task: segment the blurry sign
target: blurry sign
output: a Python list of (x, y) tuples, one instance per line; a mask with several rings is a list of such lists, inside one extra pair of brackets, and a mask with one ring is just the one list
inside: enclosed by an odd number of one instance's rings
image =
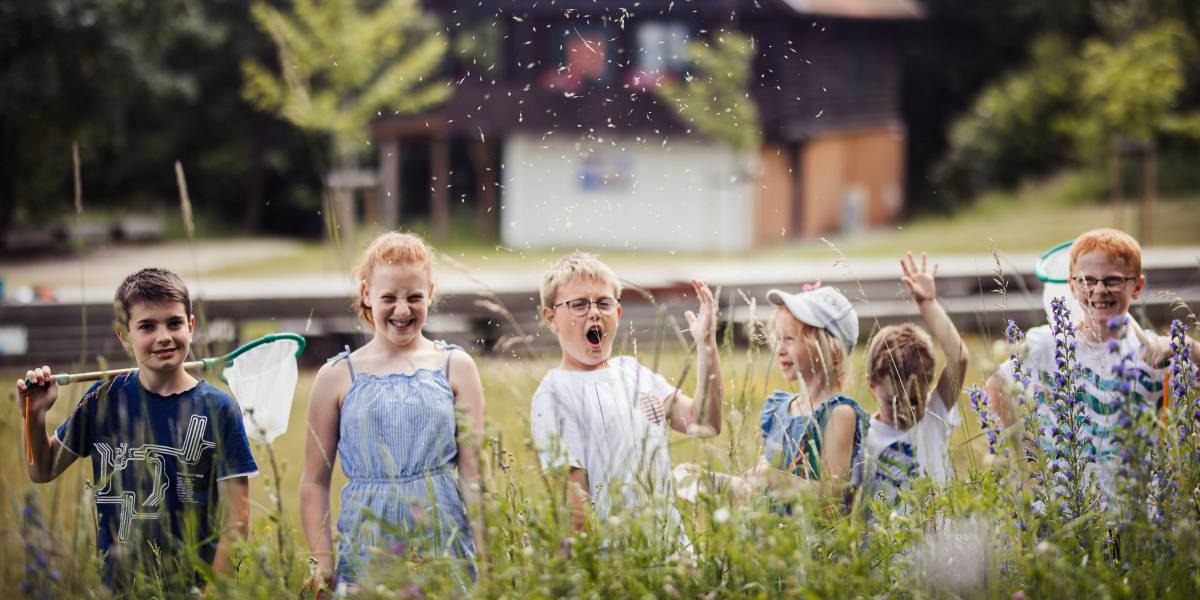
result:
[(26, 327), (18, 325), (0, 325), (0, 356), (20, 356), (28, 353), (28, 332)]
[(633, 183), (633, 175), (632, 160), (628, 154), (619, 152), (610, 152), (596, 151), (584, 158), (580, 166), (579, 181), (581, 190), (587, 192), (597, 191), (622, 192), (629, 190)]

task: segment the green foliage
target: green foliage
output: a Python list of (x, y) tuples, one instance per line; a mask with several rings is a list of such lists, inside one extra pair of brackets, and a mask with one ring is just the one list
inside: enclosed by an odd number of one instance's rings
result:
[(1083, 62), (1087, 65), (1077, 92), (1079, 110), (1071, 121), (1079, 156), (1094, 162), (1106, 158), (1110, 148), (1117, 141), (1153, 142), (1159, 134), (1170, 133), (1200, 139), (1200, 111), (1183, 112), (1178, 109), (1177, 99), (1185, 84), (1184, 64), (1189, 60), (1195, 60), (1195, 41), (1188, 37), (1180, 24), (1168, 21), (1136, 34), (1120, 45), (1099, 39), (1089, 40), (1083, 50)]
[(690, 40), (687, 45), (689, 57), (696, 70), (686, 74), (682, 82), (667, 80), (654, 88), (658, 98), (673, 108), (683, 122), (711, 138), (741, 150), (755, 149), (760, 145), (761, 133), (758, 124), (757, 108), (749, 94), (749, 80), (752, 73), (751, 62), (755, 49), (753, 40), (745, 35), (730, 30), (721, 30), (714, 33), (711, 40)]
[(991, 185), (1012, 185), (1023, 175), (1042, 173), (1060, 163), (1069, 154), (1071, 139), (1062, 118), (1072, 107), (1083, 69), (1068, 41), (1050, 34), (1033, 44), (1031, 64), (1025, 68), (1010, 74), (986, 89), (976, 100), (970, 114), (956, 121), (950, 130), (948, 154), (934, 171), (934, 178), (947, 193), (966, 195)]
[(450, 95), (447, 83), (433, 78), (447, 50), (447, 42), (432, 18), (427, 17), (414, 0), (388, 0), (368, 9), (360, 0), (317, 1), (296, 0), (291, 13), (284, 13), (263, 2), (251, 7), (255, 23), (273, 39), (278, 49), (278, 70), (252, 59), (243, 63), (244, 98), (259, 108), (277, 114), (301, 128), (330, 135), (340, 163), (351, 163), (361, 151), (366, 123), (385, 112), (406, 115), (433, 107)]
[(279, 122), (253, 110), (235, 94), (243, 57), (261, 55), (270, 42), (249, 23), (248, 0), (166, 0), (159, 2), (124, 0), (59, 0), (52, 2), (0, 1), (0, 140), (0, 236), (7, 228), (51, 226), (70, 213), (72, 194), (71, 142), (79, 141), (85, 210), (115, 213), (173, 211), (179, 205), (172, 164), (179, 159), (187, 169), (198, 214), (219, 222), (225, 232), (240, 219), (246, 231), (267, 223), (274, 231), (297, 233), (317, 229), (316, 207), (304, 206), (303, 188), (316, 180), (306, 142)]
[(1102, 168), (1116, 145), (1132, 143), (1161, 145), (1165, 140), (1200, 140), (1200, 112), (1193, 89), (1200, 84), (1196, 29), (1186, 19), (1188, 12), (1172, 4), (1149, 0), (1098, 2), (1092, 7), (1103, 31), (1075, 44), (1067, 37), (1049, 33), (1032, 43), (1028, 64), (985, 88), (976, 99), (969, 113), (953, 122), (948, 151), (933, 173), (936, 184), (948, 195), (962, 202), (990, 186), (1011, 186), (1025, 177), (1040, 175), (1074, 161)]
[[(27, 220), (50, 218), (70, 204), (71, 142), (77, 139), (85, 166), (95, 163), (107, 153), (125, 151), (141, 140), (142, 125), (133, 117), (158, 102), (195, 100), (199, 90), (196, 76), (168, 60), (183, 47), (207, 47), (223, 34), (220, 28), (207, 28), (203, 4), (193, 0), (170, 0), (150, 4), (129, 0), (75, 0), (56, 2), (26, 2), (6, 0), (0, 2), (0, 137), (6, 141), (0, 145), (0, 233), (15, 218)], [(89, 183), (128, 179), (127, 171), (88, 176)], [(62, 202), (46, 202), (56, 195)]]

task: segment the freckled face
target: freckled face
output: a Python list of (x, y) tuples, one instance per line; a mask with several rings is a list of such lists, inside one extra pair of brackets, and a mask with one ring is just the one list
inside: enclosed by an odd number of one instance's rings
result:
[(382, 264), (375, 267), (369, 280), (363, 284), (361, 292), (365, 304), (369, 307), (374, 324), (374, 334), (397, 346), (407, 346), (420, 339), (428, 311), (429, 301), (434, 288), (423, 264)]
[[(1133, 301), (1139, 298), (1145, 282), (1144, 277), (1134, 273), (1124, 258), (1110, 258), (1102, 251), (1092, 251), (1079, 256), (1073, 268), (1069, 286), (1073, 295), (1083, 310), (1085, 319), (1090, 319), (1102, 332), (1111, 318), (1125, 315)], [(1126, 280), (1114, 290), (1101, 283), (1090, 285), (1085, 281), (1101, 281), (1107, 278), (1135, 278)]]
[[(612, 353), (613, 342), (619, 326), (621, 308), (619, 304), (608, 314), (604, 314), (594, 302), (607, 299), (615, 301), (616, 292), (615, 287), (598, 279), (576, 278), (559, 287), (551, 304), (556, 306), (541, 308), (543, 319), (558, 338), (563, 355), (561, 367), (566, 370), (595, 370), (605, 366)], [(582, 299), (591, 303), (585, 315), (577, 315), (564, 303)]]

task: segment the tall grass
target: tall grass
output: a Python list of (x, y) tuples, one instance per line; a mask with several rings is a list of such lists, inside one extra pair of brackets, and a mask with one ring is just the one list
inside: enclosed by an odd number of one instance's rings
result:
[[(701, 494), (695, 503), (678, 502), (693, 550), (679, 554), (650, 518), (622, 510), (577, 532), (570, 527), (564, 478), (540, 470), (529, 440), (528, 409), (534, 387), (554, 359), (527, 357), (515, 343), (504, 353), (478, 358), (485, 383), (488, 425), (484, 446), (486, 547), (476, 583), (465, 585), (454, 559), (379, 548), (360, 595), (385, 598), (456, 597), (659, 597), (702, 598), (795, 596), (980, 597), (1008, 598), (1020, 591), (1027, 597), (1193, 597), (1200, 586), (1200, 514), (1195, 371), (1189, 359), (1173, 363), (1175, 402), (1168, 411), (1130, 414), (1130, 459), (1121, 477), (1129, 507), (1119, 512), (1099, 506), (1083, 478), (1078, 445), (1058, 434), (1050, 451), (1019, 442), (1026, 438), (997, 430), (994, 419), (964, 425), (953, 439), (957, 477), (944, 488), (920, 480), (901, 495), (902, 508), (874, 503), (845, 514), (817, 497), (801, 497), (793, 517), (778, 516), (766, 497), (740, 501), (721, 493)], [(107, 596), (97, 577), (92, 510), (86, 467), (75, 467), (52, 485), (34, 487), (26, 481), (17, 452), (0, 456), (0, 484), (5, 489), (0, 550), (0, 587), (44, 597)], [(272, 450), (281, 458), (273, 475), (253, 480), (255, 525), (249, 538), (235, 547), (235, 573), (212, 577), (207, 590), (212, 596), (242, 598), (295, 597), (308, 577), (307, 555), (296, 517), (296, 479), (302, 456), (307, 376), (298, 395), (292, 428)], [(720, 351), (726, 383), (726, 428), (711, 441), (672, 436), (673, 462), (696, 461), (720, 471), (740, 471), (754, 464), (761, 449), (757, 418), (764, 396), (781, 383), (755, 320), (741, 333), (726, 319)], [(691, 355), (668, 306), (661, 306), (660, 326), (645, 340), (628, 334), (619, 346), (690, 392)], [(0, 435), (17, 440), (20, 416), (9, 410), (0, 417)], [(65, 390), (50, 423), (62, 417), (80, 390)], [(973, 363), (990, 361), (987, 346), (973, 345)], [(860, 383), (850, 393), (869, 408), (874, 404)], [(143, 581), (134, 596), (157, 592), (154, 581)], [(725, 299), (752, 305), (754, 300), (725, 292)], [(1023, 435), (1041, 434), (1031, 419)], [(1064, 391), (1079, 373), (1067, 370)]]
[[(893, 506), (866, 500), (847, 514), (820, 497), (800, 496), (791, 516), (779, 516), (766, 496), (743, 501), (719, 492), (702, 494), (692, 503), (660, 498), (678, 504), (692, 547), (681, 553), (646, 511), (618, 510), (602, 522), (593, 516), (579, 532), (570, 523), (565, 477), (541, 470), (529, 438), (529, 403), (537, 383), (556, 359), (540, 356), (522, 331), (479, 360), (487, 400), (483, 503), (486, 540), (473, 584), (465, 581), (454, 558), (411, 553), (401, 548), (378, 548), (358, 593), (364, 597), (405, 598), (476, 596), (501, 598), (614, 597), (721, 598), (734, 597), (1014, 597), (1194, 597), (1200, 585), (1200, 433), (1195, 366), (1183, 351), (1172, 365), (1174, 404), (1165, 412), (1129, 410), (1123, 440), (1128, 455), (1120, 477), (1126, 502), (1115, 511), (1096, 501), (1096, 491), (1080, 475), (1086, 467), (1076, 426), (1055, 431), (1047, 448), (1027, 442), (1043, 436), (1032, 416), (1014, 430), (1000, 432), (977, 387), (968, 392), (976, 414), (952, 438), (957, 477), (942, 488), (918, 479)], [(20, 452), (0, 453), (0, 591), (42, 597), (108, 597), (99, 580), (92, 493), (87, 467), (74, 467), (49, 486), (32, 486), (25, 475)], [(262, 598), (295, 597), (310, 576), (307, 549), (299, 532), (297, 505), (298, 473), (303, 457), (309, 373), (299, 388), (289, 431), (271, 447), (255, 446), (256, 455), (268, 454), (271, 474), (252, 480), (252, 535), (234, 546), (233, 573), (218, 576), (200, 564), (211, 597)], [(720, 343), (726, 394), (724, 432), (716, 439), (670, 438), (673, 462), (694, 461), (716, 471), (741, 472), (756, 463), (761, 450), (757, 415), (768, 392), (784, 385), (773, 367), (754, 299), (726, 289), (724, 306), (746, 303), (753, 318), (742, 332), (727, 314)], [(642, 337), (628, 330), (618, 346), (691, 394), (692, 353), (670, 305), (659, 305), (658, 327)], [(1051, 396), (1066, 423), (1075, 423), (1070, 400), (1079, 365), (1068, 360), (1062, 383)], [(995, 360), (986, 339), (972, 348), (976, 384)], [(83, 390), (78, 385), (64, 389), (48, 423), (60, 423)], [(11, 410), (0, 413), (0, 438), (18, 440), (23, 416)], [(187, 238), (195, 236), (182, 168), (176, 166)], [(129, 593), (137, 598), (162, 595), (161, 583), (143, 577)], [(482, 305), (510, 323), (518, 323), (494, 295), (483, 295)], [(348, 264), (334, 211), (328, 211), (330, 236)], [(860, 380), (848, 392), (869, 410), (875, 403)], [(1071, 334), (1060, 322), (1058, 331), (1067, 352)], [(1183, 324), (1171, 326), (1178, 346)], [(853, 356), (861, 375), (862, 351)], [(838, 259), (852, 275), (844, 254)]]

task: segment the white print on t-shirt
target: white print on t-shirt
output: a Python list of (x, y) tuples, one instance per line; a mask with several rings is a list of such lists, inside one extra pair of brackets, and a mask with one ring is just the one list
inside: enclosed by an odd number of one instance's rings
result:
[[(96, 504), (116, 504), (121, 506), (117, 539), (121, 542), (127, 542), (133, 521), (157, 519), (162, 515), (162, 503), (170, 486), (170, 481), (165, 474), (164, 456), (173, 456), (185, 465), (196, 465), (205, 451), (215, 447), (216, 443), (203, 440), (208, 418), (200, 415), (191, 415), (182, 447), (178, 448), (155, 444), (148, 444), (130, 449), (125, 442), (115, 447), (105, 442), (94, 443), (96, 458), (101, 466), (100, 487), (96, 492)], [(114, 491), (112, 487), (118, 473), (126, 469), (130, 462), (145, 462), (152, 469), (154, 485), (150, 496), (138, 502), (135, 492), (126, 490)], [(180, 500), (185, 503), (196, 503), (192, 493), (193, 485), (184, 493), (180, 493)]]

